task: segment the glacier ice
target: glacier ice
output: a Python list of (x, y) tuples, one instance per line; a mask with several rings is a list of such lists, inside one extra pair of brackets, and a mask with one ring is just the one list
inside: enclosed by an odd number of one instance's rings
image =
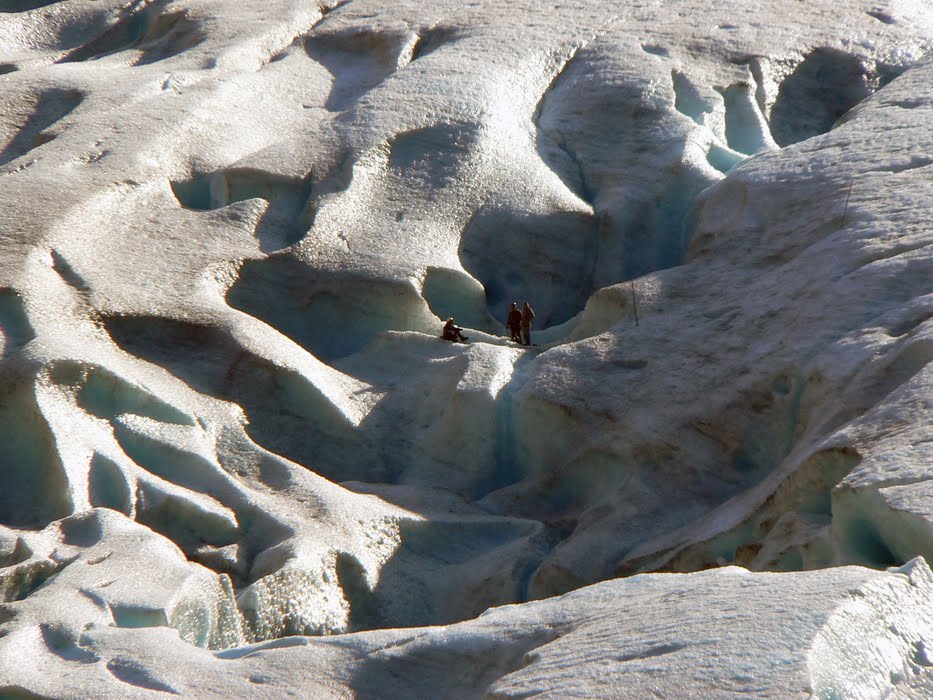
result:
[[(923, 3), (770, 0), (743, 8), (724, 1), (512, 3), (208, 0), (0, 2), (0, 697), (283, 697), (721, 697), (916, 698), (932, 696), (930, 423), (933, 298), (929, 223), (933, 12)], [(501, 323), (510, 302), (525, 300), (537, 309), (536, 348), (507, 343)], [(445, 344), (437, 337), (448, 315), (470, 330), (468, 345)]]

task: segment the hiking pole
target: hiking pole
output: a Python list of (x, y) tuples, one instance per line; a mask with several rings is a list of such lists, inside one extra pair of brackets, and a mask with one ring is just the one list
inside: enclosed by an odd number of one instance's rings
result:
[(841, 225), (844, 226), (847, 215), (848, 206), (853, 184), (852, 179), (850, 182), (845, 202), (844, 213), (842, 219)]
[(636, 294), (635, 292), (634, 279), (630, 280), (631, 286), (632, 295), (633, 303), (633, 307), (635, 318), (636, 326), (639, 325), (637, 309)]

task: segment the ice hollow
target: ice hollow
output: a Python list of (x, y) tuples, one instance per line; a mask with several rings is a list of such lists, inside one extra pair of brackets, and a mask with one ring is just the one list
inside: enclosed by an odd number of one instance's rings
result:
[[(173, 0), (73, 2), (0, 4), (0, 697), (277, 697), (296, 692), (315, 697), (924, 697), (932, 694), (929, 560), (933, 557), (930, 420), (933, 307), (931, 240), (931, 12), (920, 3), (769, 0), (751, 8), (724, 2), (515, 4)], [(529, 347), (508, 341), (503, 323), (510, 304), (526, 300), (537, 312)], [(464, 328), (467, 344), (439, 338), (448, 317)]]

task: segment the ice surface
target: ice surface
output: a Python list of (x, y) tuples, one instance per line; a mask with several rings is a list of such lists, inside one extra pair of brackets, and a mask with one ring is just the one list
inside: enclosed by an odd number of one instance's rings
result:
[[(49, 696), (101, 697), (129, 692), (166, 691), (192, 697), (228, 697), (230, 693), (269, 698), (291, 693), (321, 697), (396, 697), (498, 698), (677, 697), (694, 694), (712, 698), (767, 697), (870, 698), (917, 688), (929, 682), (927, 646), (933, 626), (930, 613), (931, 573), (919, 559), (899, 574), (849, 567), (805, 573), (753, 574), (735, 567), (687, 575), (645, 575), (602, 583), (551, 600), (496, 608), (475, 619), (450, 626), (385, 630), (321, 638), (294, 637), (216, 652), (180, 644), (174, 629), (144, 626), (118, 627), (97, 622), (72, 633), (66, 623), (27, 624), (43, 612), (22, 611), (18, 630), (0, 642), (28, 655), (32, 676), (20, 665), (0, 666), (7, 678)], [(87, 685), (81, 690), (62, 673), (70, 666), (79, 668)], [(109, 571), (110, 563), (94, 560), (92, 565)]]
[[(327, 2), (205, 0), (0, 2), (0, 697), (192, 697), (720, 697), (917, 698), (933, 695), (929, 568), (933, 552), (931, 458), (933, 259), (930, 255), (932, 12), (923, 2), (616, 2)], [(510, 302), (526, 300), (538, 313), (531, 348), (508, 343), (502, 323)], [(437, 338), (448, 315), (465, 327), (470, 344), (450, 344)]]

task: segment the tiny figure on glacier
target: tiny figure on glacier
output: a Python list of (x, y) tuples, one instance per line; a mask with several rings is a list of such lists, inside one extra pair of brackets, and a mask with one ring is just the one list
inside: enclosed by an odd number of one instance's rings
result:
[(462, 329), (454, 324), (454, 317), (449, 317), (444, 326), (442, 333), (442, 339), (454, 342), (465, 342), (469, 339), (461, 333)]
[(523, 309), (521, 313), (521, 338), (524, 345), (531, 345), (530, 334), (530, 329), (535, 317), (534, 312), (526, 300), (523, 305)]
[(506, 324), (511, 333), (511, 340), (520, 343), (522, 342), (520, 334), (522, 321), (522, 313), (517, 306), (517, 302), (512, 302), (509, 312)]

